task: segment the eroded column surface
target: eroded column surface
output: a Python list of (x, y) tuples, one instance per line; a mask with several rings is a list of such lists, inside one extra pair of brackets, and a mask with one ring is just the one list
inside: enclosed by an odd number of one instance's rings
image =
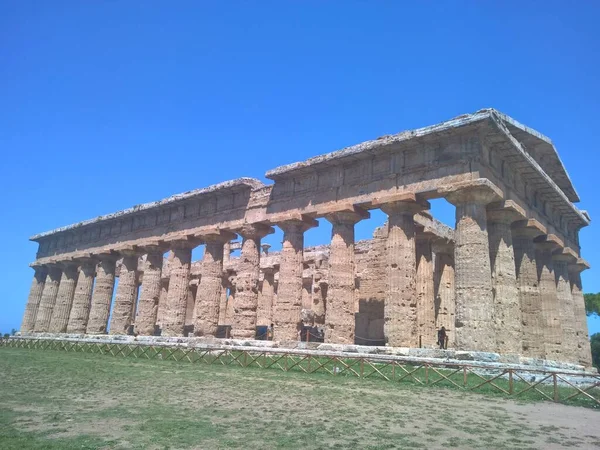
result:
[(455, 303), (454, 280), (454, 250), (453, 246), (447, 243), (442, 244), (438, 243), (434, 243), (433, 251), (435, 252), (434, 260), (435, 270), (435, 276), (434, 280), (436, 328), (445, 327), (448, 340), (448, 346), (452, 348), (455, 344)]
[(456, 327), (456, 347), (461, 350), (496, 351), (496, 335), (493, 316), (494, 304), (492, 288), (491, 270), (486, 205), (501, 198), (501, 193), (494, 185), (480, 185), (457, 190), (448, 195), (447, 199), (456, 206), (455, 255)]
[(513, 225), (513, 243), (517, 281), (519, 292), (519, 299), (521, 307), (522, 325), (523, 354), (530, 357), (543, 358), (545, 354), (544, 335), (542, 328), (544, 323), (542, 312), (541, 296), (539, 286), (535, 253), (534, 238), (546, 234), (546, 230), (537, 221), (530, 220), (518, 222)]
[(138, 258), (137, 254), (132, 254), (126, 253), (123, 258), (119, 273), (119, 278), (115, 300), (111, 318), (109, 333), (113, 335), (120, 335), (127, 334), (128, 328), (132, 324), (133, 320), (132, 312), (136, 301), (138, 288), (137, 281), (137, 270)]
[(569, 254), (558, 252), (553, 255), (553, 259), (556, 288), (556, 293), (558, 302), (562, 332), (562, 360), (577, 363), (579, 359), (577, 354), (579, 345), (576, 330), (575, 306), (571, 291), (568, 268), (568, 264), (576, 262), (576, 258)]
[(206, 245), (204, 256), (202, 263), (202, 275), (198, 289), (194, 313), (194, 334), (197, 336), (216, 336), (219, 320), (220, 307), (223, 279), (223, 268), (224, 244), (229, 242), (235, 236), (229, 234), (223, 235), (215, 235), (207, 236), (205, 241)]
[(562, 329), (555, 277), (555, 272), (552, 255), (552, 252), (560, 246), (553, 240), (547, 240), (547, 236), (540, 236), (534, 240), (535, 246), (535, 254), (537, 269), (542, 315), (542, 335), (545, 352), (545, 358), (549, 360), (563, 360), (564, 347), (562, 343)]
[(275, 268), (269, 267), (262, 270), (264, 276), (261, 291), (259, 297), (259, 301), (257, 313), (257, 326), (269, 326), (273, 321), (273, 310), (274, 288), (274, 280)]
[(414, 214), (427, 208), (428, 205), (410, 201), (398, 201), (381, 205), (381, 209), (388, 215), (388, 233), (386, 245), (386, 296), (384, 304), (384, 334), (388, 345), (392, 346), (419, 347), (419, 332), (417, 322), (417, 293), (416, 276), (417, 272), (416, 245)]
[[(161, 278), (161, 289), (159, 302), (156, 323), (161, 329), (164, 321), (165, 314), (167, 302), (168, 293), (168, 289), (169, 279), (167, 278)], [(163, 264), (165, 263), (163, 258)], [(164, 269), (164, 265), (163, 265), (163, 269)]]
[(52, 333), (62, 333), (66, 332), (70, 313), (72, 308), (74, 295), (78, 276), (78, 268), (76, 264), (67, 263), (62, 265), (63, 269), (55, 303), (48, 331)]
[(144, 335), (149, 336), (154, 334), (158, 313), (159, 304), (161, 296), (162, 284), (161, 279), (163, 259), (163, 251), (159, 248), (150, 248), (147, 251), (143, 277), (138, 304), (138, 308), (135, 323), (135, 331), (140, 335)]
[(248, 225), (239, 231), (243, 239), (241, 252), (235, 284), (236, 291), (234, 297), (233, 303), (234, 315), (232, 318), (232, 337), (239, 339), (254, 339), (256, 332), (256, 318), (258, 302), (259, 267), (260, 261), (260, 244), (261, 238), (274, 231), (271, 227), (263, 225)]
[(48, 271), (46, 266), (34, 266), (33, 268), (35, 272), (31, 285), (20, 331), (24, 333), (33, 331), (34, 330), (36, 318), (44, 287), (44, 286)]
[[(361, 220), (370, 217), (367, 211), (358, 210), (334, 213), (325, 217), (332, 223), (332, 237), (330, 246), (327, 307), (325, 313), (325, 343), (353, 344), (355, 339), (355, 266), (354, 255), (355, 233), (354, 228), (356, 223)], [(280, 291), (284, 276), (280, 274), (277, 298), (277, 311), (281, 302)]]
[(437, 341), (437, 335), (435, 327), (434, 286), (434, 270), (432, 254), (432, 241), (433, 235), (426, 233), (418, 233), (416, 240), (416, 258), (417, 264), (416, 275), (417, 297), (417, 330), (420, 340), (420, 347), (431, 347), (435, 345)]
[(571, 291), (573, 302), (574, 314), (577, 337), (577, 342), (578, 346), (577, 353), (579, 363), (590, 368), (592, 364), (591, 349), (587, 324), (587, 318), (585, 308), (585, 302), (582, 287), (581, 276), (581, 272), (589, 268), (589, 264), (580, 258), (576, 263), (568, 265)]
[(172, 258), (169, 263), (170, 276), (165, 313), (163, 320), (162, 333), (163, 336), (183, 336), (186, 319), (186, 314), (188, 298), (189, 282), (192, 248), (198, 244), (185, 241), (178, 241), (173, 243), (172, 252)]
[(277, 340), (297, 340), (298, 332), (298, 326), (302, 305), (303, 277), (303, 264), (304, 232), (311, 227), (316, 226), (315, 221), (308, 220), (304, 221), (298, 219), (278, 224), (284, 232), (280, 261), (278, 296), (278, 303), (273, 318), (274, 325), (277, 335)]
[(70, 315), (67, 327), (67, 333), (85, 333), (89, 316), (96, 269), (96, 265), (93, 261), (87, 260), (81, 263), (77, 281)]
[(96, 268), (96, 278), (93, 291), (88, 323), (86, 330), (86, 334), (107, 334), (108, 322), (114, 289), (115, 279), (115, 266), (116, 258), (111, 256), (102, 256)]
[(45, 282), (36, 317), (34, 328), (34, 332), (48, 332), (51, 319), (57, 296), (62, 272), (60, 268), (55, 265), (48, 266), (48, 271)]
[(496, 351), (502, 353), (513, 353), (520, 354), (522, 350), (522, 325), (521, 310), (517, 282), (511, 225), (518, 220), (522, 220), (526, 217), (524, 211), (512, 201), (493, 203), (487, 207), (487, 216), (492, 285), (494, 316), (494, 331), (496, 335)]

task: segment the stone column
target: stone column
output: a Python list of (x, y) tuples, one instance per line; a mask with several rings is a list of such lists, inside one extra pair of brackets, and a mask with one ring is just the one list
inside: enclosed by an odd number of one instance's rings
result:
[[(325, 313), (325, 342), (340, 344), (355, 344), (355, 265), (354, 256), (355, 224), (371, 215), (366, 211), (356, 208), (353, 210), (338, 212), (327, 215), (326, 219), (332, 224), (332, 238), (330, 247), (327, 307)], [(280, 272), (276, 312), (279, 308), (281, 303), (281, 291), (284, 275)]]
[(417, 234), (416, 243), (416, 259), (417, 263), (416, 276), (417, 298), (417, 332), (420, 339), (420, 347), (429, 348), (436, 345), (437, 339), (437, 333), (435, 327), (434, 288), (434, 271), (432, 249), (432, 240), (434, 235), (426, 232)]
[(545, 355), (544, 337), (542, 328), (543, 322), (541, 295), (539, 287), (535, 254), (534, 238), (546, 234), (546, 229), (535, 220), (525, 220), (514, 223), (512, 228), (517, 282), (519, 293), (519, 299), (521, 307), (522, 325), (523, 355), (542, 359)]
[(278, 298), (278, 304), (273, 317), (274, 326), (277, 341), (298, 340), (298, 326), (302, 305), (303, 275), (303, 265), (304, 231), (319, 224), (313, 220), (307, 219), (305, 220), (291, 220), (277, 224), (284, 232), (280, 261), (280, 271)]
[(328, 287), (326, 280), (322, 279), (322, 275), (319, 273), (315, 275), (313, 282), (313, 303), (312, 308), (314, 315), (315, 320), (315, 324), (319, 325), (323, 325), (325, 321), (326, 302)]
[(232, 337), (238, 339), (254, 339), (256, 334), (256, 316), (258, 301), (259, 268), (260, 260), (260, 239), (268, 234), (274, 233), (272, 227), (258, 224), (244, 226), (239, 232), (243, 239), (240, 260), (237, 273), (235, 286), (236, 290), (234, 297), (234, 315), (232, 322)]
[(76, 263), (62, 263), (62, 273), (58, 291), (48, 331), (52, 333), (62, 333), (66, 332), (73, 301), (78, 275), (78, 267)]
[(96, 269), (96, 265), (94, 261), (88, 259), (81, 262), (78, 278), (76, 285), (73, 302), (67, 328), (67, 333), (85, 334), (89, 316)]
[(562, 246), (553, 235), (544, 235), (534, 239), (536, 266), (537, 264), (538, 283), (540, 295), (542, 318), (541, 329), (546, 359), (556, 361), (564, 359), (563, 355), (562, 334), (561, 320), (556, 285), (552, 252)]
[(492, 284), (494, 323), (494, 330), (496, 337), (496, 351), (500, 353), (513, 354), (520, 354), (522, 350), (522, 321), (515, 266), (515, 260), (511, 228), (512, 223), (525, 218), (525, 211), (510, 199), (506, 201), (490, 204), (487, 208), (487, 218)]
[(466, 186), (454, 186), (445, 198), (456, 206), (455, 257), (456, 323), (456, 341), (458, 349), (491, 352), (496, 351), (496, 333), (494, 327), (494, 301), (493, 296), (486, 205), (502, 199), (502, 192), (494, 185), (487, 180)]
[(146, 247), (146, 260), (137, 311), (135, 330), (139, 335), (148, 336), (154, 335), (155, 327), (157, 320), (158, 310), (162, 287), (161, 279), (164, 249), (157, 247)]
[(578, 341), (574, 302), (571, 291), (571, 286), (569, 278), (568, 265), (577, 262), (577, 257), (567, 251), (571, 249), (564, 249), (556, 252), (552, 255), (556, 287), (556, 293), (560, 315), (560, 320), (562, 331), (562, 360), (568, 361), (574, 363), (579, 363), (578, 351), (579, 343)]
[(133, 320), (132, 312), (136, 301), (138, 287), (137, 282), (137, 271), (138, 257), (137, 253), (127, 251), (123, 253), (122, 263), (120, 267), (116, 296), (111, 318), (109, 334), (114, 335), (122, 335), (127, 334), (128, 328), (132, 324)]
[(228, 296), (227, 291), (229, 287), (228, 281), (225, 273), (221, 281), (222, 283), (221, 294), (219, 310), (219, 320), (218, 325), (220, 326), (229, 325), (227, 318)]
[(443, 326), (446, 330), (448, 341), (448, 347), (454, 347), (455, 335), (455, 304), (454, 281), (454, 247), (450, 242), (434, 241), (433, 251), (435, 255), (434, 259), (435, 273), (434, 282), (436, 328), (439, 329)]
[(186, 313), (188, 297), (190, 270), (192, 249), (198, 245), (198, 241), (181, 240), (172, 242), (172, 259), (169, 263), (170, 273), (169, 284), (165, 314), (163, 322), (162, 333), (163, 336), (183, 336), (186, 319)]
[(47, 274), (35, 321), (34, 332), (48, 332), (50, 323), (58, 292), (62, 271), (57, 265), (49, 265)]
[(204, 257), (202, 263), (202, 276), (198, 287), (194, 313), (194, 334), (197, 336), (203, 336), (216, 337), (219, 318), (221, 294), (222, 290), (224, 245), (236, 236), (231, 233), (225, 232), (203, 236), (206, 242)]
[[(165, 314), (167, 302), (168, 292), (169, 278), (163, 278), (162, 272), (161, 275), (161, 288), (158, 309), (157, 313), (156, 324), (162, 329), (164, 321)], [(163, 259), (163, 273), (164, 271), (164, 257)]]
[(264, 275), (261, 292), (259, 297), (259, 301), (257, 315), (257, 326), (269, 326), (273, 321), (273, 310), (274, 288), (274, 281), (275, 267), (268, 267), (263, 269), (263, 275)]
[(86, 330), (86, 334), (106, 334), (108, 325), (115, 281), (115, 264), (117, 257), (113, 255), (99, 255), (100, 260), (97, 266), (96, 273), (97, 273), (93, 292), (88, 322)]
[(592, 364), (591, 349), (587, 324), (587, 318), (585, 310), (585, 304), (581, 279), (581, 272), (589, 268), (589, 264), (582, 259), (578, 259), (576, 263), (568, 265), (571, 291), (573, 302), (574, 314), (578, 348), (577, 355), (580, 364), (590, 368)]
[(23, 333), (33, 332), (35, 326), (36, 318), (44, 287), (46, 276), (47, 278), (48, 271), (46, 266), (33, 266), (35, 273), (31, 285), (23, 319), (20, 331)]

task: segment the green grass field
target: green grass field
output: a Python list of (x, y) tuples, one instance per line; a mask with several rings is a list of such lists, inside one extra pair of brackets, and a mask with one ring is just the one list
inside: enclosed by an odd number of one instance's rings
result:
[(94, 354), (0, 348), (0, 449), (173, 448), (262, 448), (481, 448), (600, 447), (599, 412), (591, 409), (554, 404), (550, 402), (515, 401), (450, 389), (339, 376), (189, 363), (166, 360), (119, 358)]

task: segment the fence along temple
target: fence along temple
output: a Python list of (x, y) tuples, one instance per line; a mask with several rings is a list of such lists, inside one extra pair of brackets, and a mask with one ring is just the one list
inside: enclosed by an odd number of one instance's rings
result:
[[(428, 127), (386, 136), (335, 152), (268, 171), (266, 177), (274, 182), (268, 186), (255, 179), (244, 177), (32, 236), (40, 246), (32, 266), (35, 271), (20, 333), (125, 334), (133, 330), (140, 335), (215, 337), (222, 326), (229, 326), (232, 338), (255, 339), (257, 327), (274, 323), (275, 339), (283, 343), (298, 340), (298, 326), (310, 324), (323, 329), (325, 342), (335, 344), (376, 344), (397, 347), (435, 346), (437, 328), (443, 326), (449, 331), (450, 345), (455, 349), (513, 354), (590, 366), (591, 359), (580, 273), (590, 266), (580, 257), (579, 230), (590, 223), (589, 215), (573, 205), (580, 200), (550, 139), (495, 110), (486, 109)], [(374, 209), (381, 209), (389, 218), (370, 240), (355, 242), (354, 227)], [(443, 197), (456, 207), (456, 228), (450, 229), (430, 216), (429, 200)], [(333, 225), (330, 245), (305, 249), (304, 232), (318, 225), (317, 218), (324, 218)], [(276, 227), (283, 229), (283, 248), (273, 253), (260, 241)], [(193, 263), (191, 250), (204, 244), (204, 259)], [(230, 254), (235, 249), (242, 251), (238, 258)]]

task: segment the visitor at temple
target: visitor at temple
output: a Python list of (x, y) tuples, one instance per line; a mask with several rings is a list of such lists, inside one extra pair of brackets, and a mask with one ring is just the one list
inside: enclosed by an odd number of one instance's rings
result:
[(440, 349), (444, 349), (447, 336), (445, 327), (443, 325), (438, 331), (438, 342)]
[(267, 340), (273, 340), (273, 323), (271, 323), (269, 327), (267, 329)]

